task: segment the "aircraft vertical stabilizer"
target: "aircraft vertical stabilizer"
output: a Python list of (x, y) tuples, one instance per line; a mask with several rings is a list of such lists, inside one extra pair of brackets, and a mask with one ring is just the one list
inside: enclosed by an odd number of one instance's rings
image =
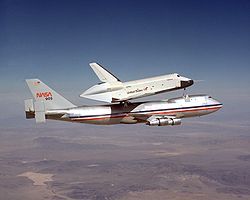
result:
[(27, 79), (26, 81), (31, 92), (35, 100), (35, 101), (44, 102), (45, 110), (56, 109), (62, 109), (74, 107), (76, 106), (70, 102), (52, 89), (38, 79)]
[(89, 64), (100, 80), (102, 82), (114, 82), (119, 81), (119, 82), (121, 81), (106, 69), (99, 64), (97, 63), (91, 63)]

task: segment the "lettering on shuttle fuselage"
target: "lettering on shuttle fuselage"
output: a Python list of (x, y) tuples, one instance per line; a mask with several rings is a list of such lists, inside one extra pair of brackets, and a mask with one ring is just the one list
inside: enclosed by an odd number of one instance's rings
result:
[(37, 92), (36, 95), (37, 98), (45, 98), (45, 100), (52, 100), (53, 98), (52, 97), (52, 93), (50, 92)]
[(133, 91), (128, 91), (127, 94), (131, 94), (140, 92), (145, 91), (147, 91), (148, 87), (146, 87), (142, 89), (131, 90)]

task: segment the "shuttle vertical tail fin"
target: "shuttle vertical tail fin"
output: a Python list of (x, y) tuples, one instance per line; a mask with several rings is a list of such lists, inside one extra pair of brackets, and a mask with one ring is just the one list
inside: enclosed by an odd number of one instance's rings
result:
[(105, 82), (110, 82), (108, 83), (117, 82), (122, 82), (119, 79), (106, 69), (104, 67), (97, 63), (91, 63), (89, 64), (100, 80), (100, 81)]

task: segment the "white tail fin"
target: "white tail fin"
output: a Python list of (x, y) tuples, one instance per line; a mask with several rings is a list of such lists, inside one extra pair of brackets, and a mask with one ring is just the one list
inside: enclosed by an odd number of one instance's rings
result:
[(100, 81), (105, 82), (110, 82), (110, 83), (119, 81), (119, 82), (121, 81), (106, 69), (99, 64), (97, 63), (91, 63), (89, 64), (100, 80)]
[(26, 81), (31, 92), (36, 102), (43, 102), (45, 107), (45, 112), (46, 110), (57, 109), (64, 109), (66, 108), (77, 107), (59, 94), (53, 90), (41, 81), (38, 79), (26, 79)]

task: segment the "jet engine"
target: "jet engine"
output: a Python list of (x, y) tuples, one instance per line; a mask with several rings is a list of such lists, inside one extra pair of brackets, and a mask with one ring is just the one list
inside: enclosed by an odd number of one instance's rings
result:
[(180, 125), (181, 123), (181, 119), (165, 118), (155, 118), (155, 119), (148, 121), (146, 124), (150, 126), (162, 126), (173, 125), (171, 126), (176, 125)]

